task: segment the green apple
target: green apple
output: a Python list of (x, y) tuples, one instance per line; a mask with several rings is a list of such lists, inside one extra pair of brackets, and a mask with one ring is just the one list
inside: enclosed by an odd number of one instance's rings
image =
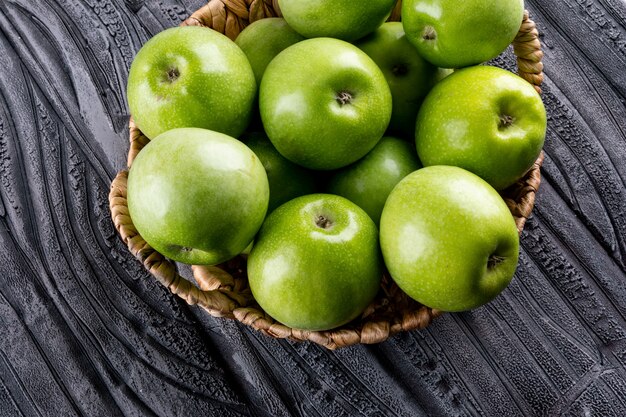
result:
[(441, 69), (424, 60), (413, 45), (407, 40), (401, 22), (386, 22), (372, 33), (354, 44), (365, 52), (381, 69), (391, 89), (393, 107), (389, 130), (401, 134), (406, 137), (413, 137), (417, 113), (424, 97), (437, 82), (448, 74), (449, 70)]
[(422, 104), (418, 117), (415, 136), (418, 154), (424, 166), (439, 165), (452, 165), (464, 168), (480, 176), (498, 190), (508, 187), (524, 175), (532, 166), (541, 151), (545, 137), (547, 124), (545, 107), (539, 95), (531, 84), (511, 72), (496, 67), (478, 66), (456, 71), (435, 86)]
[(130, 111), (137, 125), (146, 136), (151, 139), (166, 131), (176, 128), (193, 127), (209, 129), (237, 137), (246, 129), (250, 118), (256, 92), (254, 75), (245, 55), (237, 45), (224, 35), (204, 27), (189, 26), (168, 29), (154, 36), (140, 49), (132, 63), (128, 78), (127, 93)]
[(303, 41), (291, 46), (280, 53), (267, 67), (260, 87), (259, 104), (263, 126), (273, 144), (282, 155), (293, 162), (311, 169), (328, 170), (343, 167), (359, 159), (372, 149), (384, 134), (390, 120), (392, 104), (389, 88), (382, 72), (368, 56), (355, 46), (341, 40), (326, 38), (317, 38)]
[(336, 172), (329, 182), (328, 192), (343, 196), (356, 204), (368, 213), (374, 222), (378, 225), (385, 202), (389, 194), (396, 184), (406, 176), (421, 167), (418, 157), (412, 144), (403, 140), (393, 137), (383, 137), (373, 150), (360, 160)]
[(248, 58), (256, 79), (257, 85), (260, 85), (263, 74), (267, 66), (276, 55), (286, 48), (305, 39), (304, 37), (293, 30), (283, 18), (266, 18), (255, 21), (245, 28), (234, 41), (241, 48)]
[(283, 16), (290, 26), (299, 33), (308, 38), (321, 37), (328, 37), (351, 41), (358, 39), (373, 31), (385, 21), (389, 16), (397, 0), (370, 0), (366, 1), (344, 0), (279, 0), (278, 3)]
[(270, 212), (287, 201), (306, 194), (311, 194), (315, 192), (317, 187), (315, 173), (291, 162), (282, 156), (273, 146), (265, 134), (261, 133), (254, 133), (249, 135), (244, 141), (249, 148), (254, 152), (262, 163), (266, 171), (269, 183), (270, 193), (268, 212)]
[(127, 194), (129, 213), (137, 230), (149, 245), (164, 255), (176, 261), (191, 264), (219, 264), (242, 252), (255, 236), (265, 217), (269, 199), (269, 188), (266, 173), (260, 161), (252, 151), (239, 141), (224, 134), (197, 128), (179, 128), (163, 133), (147, 144), (135, 159), (129, 172)]
[(413, 43), (424, 58), (436, 66), (447, 68), (458, 68), (478, 64), (494, 58), (504, 51), (517, 35), (523, 18), (524, 0), (465, 0), (461, 2), (457, 0), (404, 0), (402, 6), (402, 21), (407, 38)]
[(484, 304), (496, 297), (511, 281), (517, 265), (519, 250), (519, 238), (514, 220), (507, 206), (498, 193), (481, 178), (458, 167), (444, 166), (434, 166), (418, 170), (404, 178), (393, 190), (389, 196), (382, 214), (380, 226), (380, 241), (385, 263), (393, 279), (406, 294), (426, 306), (445, 311), (462, 311), (472, 309)]
[(382, 260), (378, 243), (378, 230), (367, 214), (361, 209), (343, 197), (325, 194), (313, 194), (294, 199), (281, 206), (268, 216), (259, 233), (248, 259), (248, 274), (250, 286), (255, 299), (264, 310), (277, 321), (293, 328), (309, 330), (328, 330), (342, 325), (358, 317), (374, 298), (379, 288), (382, 274)]

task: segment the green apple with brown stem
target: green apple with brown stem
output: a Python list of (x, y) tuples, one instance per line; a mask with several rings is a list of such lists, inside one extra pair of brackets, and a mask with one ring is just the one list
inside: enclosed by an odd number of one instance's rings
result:
[(289, 201), (270, 214), (262, 226), (248, 259), (248, 274), (250, 287), (255, 299), (265, 312), (281, 323), (293, 328), (308, 330), (327, 330), (343, 325), (358, 317), (370, 303), (378, 292), (382, 275), (382, 260), (378, 243), (378, 230), (367, 214), (353, 203), (343, 197), (326, 194), (312, 194)]
[(500, 0), (496, 1), (486, 0), (402, 0), (402, 23), (408, 39), (415, 45), (421, 55), (434, 65), (445, 68), (459, 68), (479, 64), (496, 57), (508, 47), (517, 35), (523, 19), (524, 0)]
[(515, 74), (500, 68), (488, 66), (476, 66), (455, 71), (435, 86), (424, 101), (418, 115), (415, 134), (417, 151), (424, 166), (439, 165), (452, 165), (464, 168), (480, 176), (499, 191), (518, 181), (533, 165), (540, 153), (545, 139), (547, 124), (546, 111), (540, 96), (532, 85)]
[(193, 26), (170, 28), (152, 37), (139, 51), (132, 62), (128, 78), (127, 93), (130, 111), (137, 125), (146, 136), (151, 139), (170, 129), (192, 127), (209, 129), (237, 137), (247, 128), (250, 119), (257, 90), (253, 72), (245, 55), (237, 45), (225, 36), (209, 28)]
[(382, 72), (365, 53), (353, 45), (340, 40), (327, 38), (316, 38), (302, 41), (282, 51), (267, 67), (260, 86), (259, 105), (264, 129), (276, 149), (290, 161), (311, 169), (330, 170), (345, 166), (359, 159), (372, 149), (382, 137), (389, 123), (392, 106), (389, 88)]
[(506, 288), (515, 273), (519, 254), (519, 238), (515, 222), (506, 204), (497, 192), (481, 178), (461, 168), (448, 166), (433, 166), (418, 170), (404, 178), (391, 192), (383, 210), (380, 226), (380, 241), (385, 263), (393, 279), (406, 294), (428, 307), (445, 311), (462, 311), (476, 308), (492, 300)]

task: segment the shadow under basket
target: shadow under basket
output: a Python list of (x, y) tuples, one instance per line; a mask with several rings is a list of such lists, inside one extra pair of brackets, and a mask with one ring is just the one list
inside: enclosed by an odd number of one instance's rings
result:
[[(126, 199), (128, 170), (122, 170), (113, 181), (109, 196), (111, 214), (115, 226), (130, 251), (161, 284), (191, 305), (199, 305), (212, 315), (237, 320), (272, 337), (314, 342), (327, 348), (332, 349), (363, 343), (370, 344), (382, 342), (398, 332), (425, 328), (442, 312), (421, 305), (402, 292), (386, 273), (382, 278), (381, 286), (377, 296), (360, 317), (341, 327), (326, 331), (307, 331), (290, 328), (275, 321), (261, 309), (252, 296), (246, 274), (246, 257), (240, 256), (218, 266), (191, 266), (197, 286), (179, 274), (174, 262), (166, 258), (147, 244), (137, 231), (130, 217)], [(281, 16), (275, 1), (244, 0), (248, 9), (229, 8), (230, 2), (221, 0), (211, 0), (182, 23), (182, 25), (206, 26), (225, 34), (233, 40), (248, 23), (267, 17)], [(529, 82), (541, 93), (540, 86), (543, 80), (542, 51), (536, 26), (525, 10), (521, 28), (513, 44), (518, 66), (518, 74)], [(532, 168), (522, 179), (501, 193), (515, 220), (519, 233), (523, 230), (524, 225), (534, 206), (535, 196), (541, 180), (540, 169), (543, 159), (543, 151)], [(130, 147), (128, 157), (129, 168), (135, 157), (149, 141), (130, 119)], [(390, 20), (399, 20), (399, 1)]]

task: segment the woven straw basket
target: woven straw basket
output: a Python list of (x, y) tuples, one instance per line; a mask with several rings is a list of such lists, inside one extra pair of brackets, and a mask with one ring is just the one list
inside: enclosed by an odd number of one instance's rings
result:
[[(111, 214), (116, 228), (131, 252), (160, 283), (191, 305), (199, 305), (213, 316), (234, 319), (273, 337), (302, 341), (309, 340), (330, 349), (334, 349), (361, 343), (368, 344), (381, 342), (398, 332), (424, 328), (443, 312), (428, 308), (412, 300), (395, 285), (388, 275), (383, 276), (380, 291), (372, 303), (359, 318), (339, 328), (327, 331), (306, 331), (290, 328), (275, 321), (262, 310), (252, 297), (246, 274), (246, 259), (242, 255), (220, 266), (193, 266), (192, 270), (197, 286), (178, 274), (175, 264), (149, 246), (137, 232), (129, 215), (126, 197), (128, 170), (120, 171), (112, 183), (109, 198)], [(185, 20), (182, 25), (207, 26), (234, 39), (245, 26), (254, 21), (267, 17), (281, 16), (277, 0), (212, 0)], [(541, 59), (543, 55), (536, 27), (526, 10), (519, 33), (513, 43), (519, 75), (535, 86), (539, 93), (543, 78)], [(520, 233), (534, 205), (535, 195), (540, 183), (540, 169), (543, 159), (543, 152), (527, 175), (521, 180), (501, 193), (513, 215)], [(130, 147), (128, 157), (129, 168), (135, 157), (149, 141), (130, 119)], [(400, 0), (392, 13), (390, 20), (399, 20)]]

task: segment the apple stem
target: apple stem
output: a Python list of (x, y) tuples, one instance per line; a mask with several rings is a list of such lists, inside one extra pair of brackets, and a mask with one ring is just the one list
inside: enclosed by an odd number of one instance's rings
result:
[(332, 221), (328, 219), (324, 216), (320, 215), (316, 218), (315, 222), (317, 226), (324, 229), (328, 229), (333, 225)]
[(501, 128), (505, 128), (510, 126), (515, 122), (515, 118), (511, 116), (507, 115), (501, 115), (500, 118), (500, 126)]
[(167, 71), (167, 81), (171, 83), (175, 82), (178, 78), (179, 78), (180, 74), (179, 70), (176, 68), (172, 68)]
[(437, 33), (433, 26), (425, 26), (423, 33), (422, 38), (427, 41), (435, 40), (437, 36)]
[(488, 269), (492, 269), (506, 260), (506, 258), (498, 255), (492, 254), (488, 259)]
[(341, 91), (336, 97), (336, 99), (341, 106), (348, 104), (352, 101), (353, 97), (354, 96), (350, 93), (346, 91)]

